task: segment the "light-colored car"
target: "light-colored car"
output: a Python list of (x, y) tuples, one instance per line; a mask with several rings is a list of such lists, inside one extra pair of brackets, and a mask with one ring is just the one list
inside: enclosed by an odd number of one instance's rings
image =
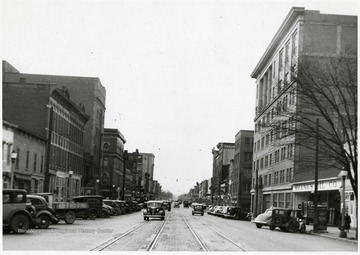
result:
[(263, 213), (258, 215), (252, 222), (255, 223), (257, 228), (261, 228), (263, 226), (267, 226), (269, 225), (272, 218), (272, 213), (273, 209), (275, 209), (274, 207), (270, 207)]
[(146, 209), (143, 210), (144, 221), (145, 220), (149, 220), (151, 218), (157, 218), (163, 220), (165, 219), (165, 214), (164, 205), (162, 201), (152, 200), (147, 202), (146, 203)]

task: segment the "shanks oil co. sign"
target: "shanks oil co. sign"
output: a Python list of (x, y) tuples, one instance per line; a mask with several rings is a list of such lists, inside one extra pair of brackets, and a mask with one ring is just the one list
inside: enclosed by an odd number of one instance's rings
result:
[[(341, 181), (339, 180), (328, 180), (324, 181), (318, 181), (318, 189), (319, 191), (332, 190), (337, 190), (339, 189), (341, 185)], [(303, 183), (293, 184), (293, 192), (309, 192), (314, 191), (315, 187), (315, 186), (314, 182), (309, 182), (307, 183)]]

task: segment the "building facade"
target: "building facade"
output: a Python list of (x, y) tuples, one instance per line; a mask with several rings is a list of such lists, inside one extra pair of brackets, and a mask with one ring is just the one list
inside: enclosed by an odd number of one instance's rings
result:
[(213, 157), (213, 173), (211, 183), (211, 191), (213, 204), (217, 204), (218, 205), (231, 202), (231, 199), (229, 199), (229, 173), (231, 162), (234, 158), (235, 143), (218, 143), (217, 146), (218, 151), (214, 148), (212, 151)]
[(126, 142), (125, 138), (119, 130), (115, 129), (106, 128), (104, 129), (103, 160), (103, 165), (101, 178), (100, 185), (100, 190), (103, 197), (108, 197), (113, 199), (117, 199), (121, 197), (120, 194), (122, 190), (123, 185), (124, 167), (124, 146)]
[[(46, 148), (46, 155), (38, 148), (34, 155), (30, 155), (32, 142), (28, 141), (19, 141), (19, 147), (13, 149), (19, 150), (18, 156), (19, 162), (23, 162), (21, 159), (25, 156), (25, 172), (29, 170), (31, 159), (33, 162), (34, 175), (27, 181), (28, 177), (23, 177), (24, 180), (19, 185), (31, 191), (39, 192), (42, 186), (44, 192), (51, 192), (55, 194), (55, 199), (59, 201), (64, 201), (71, 198), (74, 195), (79, 195), (81, 187), (81, 180), (83, 168), (83, 158), (84, 128), (88, 118), (84, 111), (84, 109), (70, 100), (68, 91), (65, 88), (59, 89), (52, 84), (42, 83), (32, 83), (24, 77), (18, 80), (12, 76), (8, 77), (8, 72), (3, 75), (3, 120), (7, 120), (12, 123), (14, 123), (30, 134), (38, 139), (47, 141)], [(38, 166), (42, 168), (43, 172), (37, 171)], [(17, 178), (21, 178), (20, 173)], [(24, 133), (17, 138), (22, 137)], [(26, 183), (34, 183), (29, 185)]]
[[(325, 58), (342, 55), (349, 46), (356, 50), (357, 40), (357, 21), (355, 16), (349, 16), (322, 14), (318, 11), (307, 10), (296, 7), (292, 8), (252, 73), (251, 77), (256, 79), (257, 92), (256, 97), (253, 169), (252, 178), (252, 210), (255, 216), (271, 206), (301, 208), (304, 203), (311, 202), (314, 189), (314, 167), (307, 166), (304, 162), (308, 162), (310, 157), (314, 157), (313, 152), (299, 145), (298, 136), (294, 133), (295, 128), (302, 128), (295, 122), (295, 116), (299, 109), (299, 96), (297, 92), (297, 85), (292, 74), (297, 70), (299, 62), (304, 56), (311, 56), (315, 58)], [(328, 211), (340, 212), (339, 187), (339, 168), (319, 169), (319, 203), (327, 207)]]
[[(95, 194), (97, 185), (96, 181), (101, 177), (103, 146), (104, 124), (106, 91), (99, 78), (91, 77), (80, 77), (53, 75), (31, 74), (21, 73), (15, 68), (5, 61), (3, 61), (3, 80), (9, 83), (20, 84), (24, 81), (29, 84), (50, 84), (59, 89), (66, 88), (71, 97), (71, 101), (76, 103), (80, 108), (84, 109), (89, 118), (85, 125), (84, 138), (84, 152), (83, 158), (84, 166), (82, 176), (82, 183), (81, 194)], [(26, 120), (27, 120), (33, 116), (31, 114)]]
[(239, 207), (246, 209), (250, 209), (251, 199), (250, 193), (252, 178), (253, 147), (254, 135), (254, 131), (248, 130), (240, 130), (235, 137), (235, 150), (233, 170), (231, 176), (231, 187), (230, 191), (233, 203)]

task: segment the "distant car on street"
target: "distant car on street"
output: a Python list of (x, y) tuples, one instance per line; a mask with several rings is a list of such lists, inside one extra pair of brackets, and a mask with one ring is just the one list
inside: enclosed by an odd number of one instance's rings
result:
[(202, 204), (194, 204), (193, 202), (192, 206), (193, 208), (192, 215), (199, 214), (202, 216), (204, 216), (204, 208)]

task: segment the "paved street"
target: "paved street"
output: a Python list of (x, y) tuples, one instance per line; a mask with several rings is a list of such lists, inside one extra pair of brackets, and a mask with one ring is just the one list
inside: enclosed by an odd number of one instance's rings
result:
[(326, 252), (331, 251), (357, 251), (357, 244), (308, 234), (288, 233), (277, 230), (271, 231), (266, 226), (258, 230), (252, 222), (244, 221), (229, 220), (206, 214), (202, 216), (191, 216), (191, 208), (173, 208), (171, 212), (167, 212), (167, 217), (165, 221), (157, 220), (143, 221), (142, 212), (136, 212), (131, 214), (113, 217), (105, 219), (87, 220), (77, 219), (74, 224), (68, 225), (62, 222), (56, 225), (51, 225), (49, 229), (43, 230), (36, 229), (22, 235), (7, 234), (3, 235), (3, 247), (4, 251), (19, 250), (24, 250), (81, 251), (99, 250), (112, 251), (232, 251), (320, 251)]

